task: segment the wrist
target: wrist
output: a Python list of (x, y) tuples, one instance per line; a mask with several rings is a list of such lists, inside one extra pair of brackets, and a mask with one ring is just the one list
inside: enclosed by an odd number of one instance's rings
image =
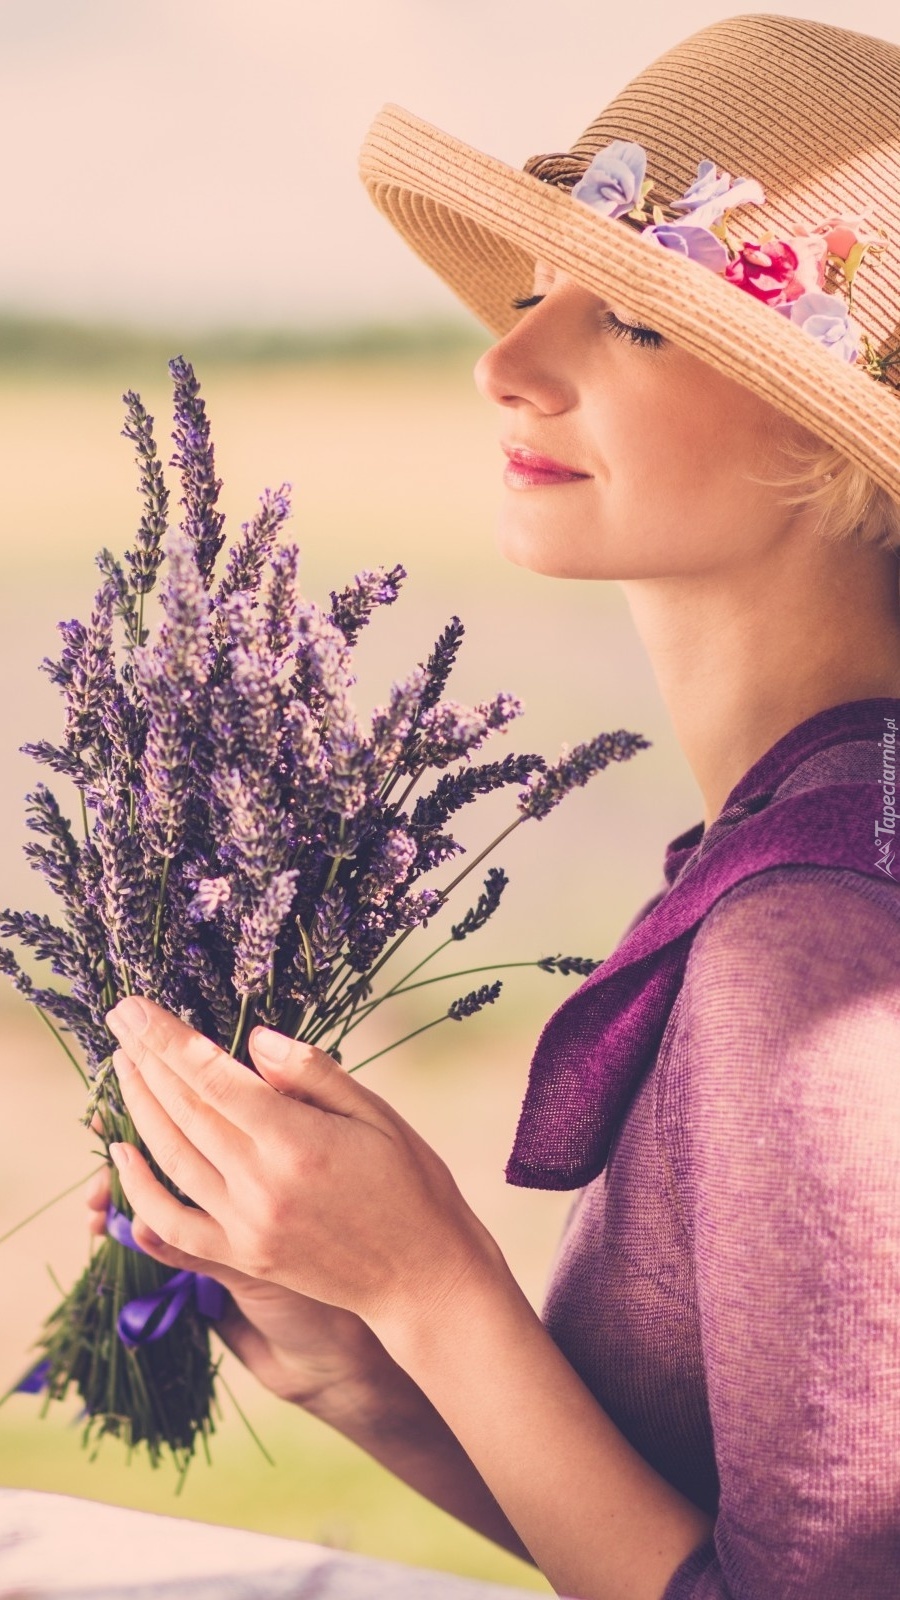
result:
[(451, 1261), (446, 1261), (439, 1277), (427, 1283), (410, 1283), (402, 1295), (397, 1295), (368, 1321), (383, 1348), (403, 1370), (416, 1378), (421, 1367), (427, 1369), (431, 1356), (439, 1360), (442, 1345), (464, 1335), (465, 1329), (489, 1316), (499, 1300), (524, 1297), (497, 1242), (479, 1223), (480, 1233)]

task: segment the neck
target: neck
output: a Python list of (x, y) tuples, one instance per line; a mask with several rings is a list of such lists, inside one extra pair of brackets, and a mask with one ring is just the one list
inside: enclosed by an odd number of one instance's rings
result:
[(815, 713), (843, 702), (879, 696), (900, 696), (900, 565), (894, 552), (819, 544), (800, 553), (788, 547), (750, 569), (653, 579), (620, 580), (678, 738), (704, 798), (706, 828), (717, 818), (729, 793), (752, 765), (782, 736)]

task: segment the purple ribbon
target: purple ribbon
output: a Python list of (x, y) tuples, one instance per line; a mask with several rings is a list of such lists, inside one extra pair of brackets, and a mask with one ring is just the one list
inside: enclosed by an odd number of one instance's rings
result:
[[(223, 1315), (226, 1304), (226, 1291), (218, 1281), (206, 1275), (184, 1269), (175, 1273), (158, 1289), (147, 1295), (130, 1300), (121, 1309), (117, 1323), (119, 1339), (129, 1348), (152, 1342), (162, 1337), (172, 1326), (193, 1297), (198, 1314), (215, 1321)], [(111, 1204), (107, 1213), (107, 1232), (122, 1246), (145, 1254), (133, 1237), (132, 1223)], [(166, 1309), (150, 1332), (146, 1331), (155, 1314), (163, 1305)]]
[[(155, 1341), (167, 1333), (192, 1298), (200, 1315), (214, 1321), (224, 1315), (228, 1293), (218, 1281), (206, 1275), (180, 1269), (157, 1290), (148, 1295), (131, 1299), (121, 1309), (117, 1322), (118, 1335), (122, 1343), (131, 1348)], [(119, 1245), (146, 1254), (133, 1237), (132, 1223), (111, 1204), (107, 1212), (107, 1232)], [(25, 1374), (12, 1392), (36, 1394), (46, 1387), (51, 1368), (50, 1358), (44, 1358)], [(165, 1309), (157, 1324), (147, 1331), (153, 1317), (163, 1305)]]

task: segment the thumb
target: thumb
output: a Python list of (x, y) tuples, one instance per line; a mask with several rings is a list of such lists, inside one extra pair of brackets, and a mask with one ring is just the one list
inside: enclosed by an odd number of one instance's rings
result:
[(305, 1101), (321, 1109), (342, 1115), (359, 1114), (364, 1105), (370, 1105), (375, 1097), (361, 1085), (357, 1084), (332, 1057), (315, 1046), (297, 1041), (266, 1027), (258, 1026), (250, 1034), (248, 1043), (253, 1060), (265, 1080), (278, 1091), (298, 1100)]

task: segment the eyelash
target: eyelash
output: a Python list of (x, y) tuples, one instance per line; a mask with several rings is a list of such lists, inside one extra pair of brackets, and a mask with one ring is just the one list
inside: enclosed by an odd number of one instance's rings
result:
[[(638, 325), (625, 324), (610, 311), (606, 312), (604, 321), (609, 331), (618, 337), (628, 337), (632, 343), (648, 346), (658, 347), (663, 341), (661, 335), (654, 330)], [(513, 299), (512, 304), (515, 309), (526, 309), (539, 303), (544, 298), (541, 294), (528, 297)]]

